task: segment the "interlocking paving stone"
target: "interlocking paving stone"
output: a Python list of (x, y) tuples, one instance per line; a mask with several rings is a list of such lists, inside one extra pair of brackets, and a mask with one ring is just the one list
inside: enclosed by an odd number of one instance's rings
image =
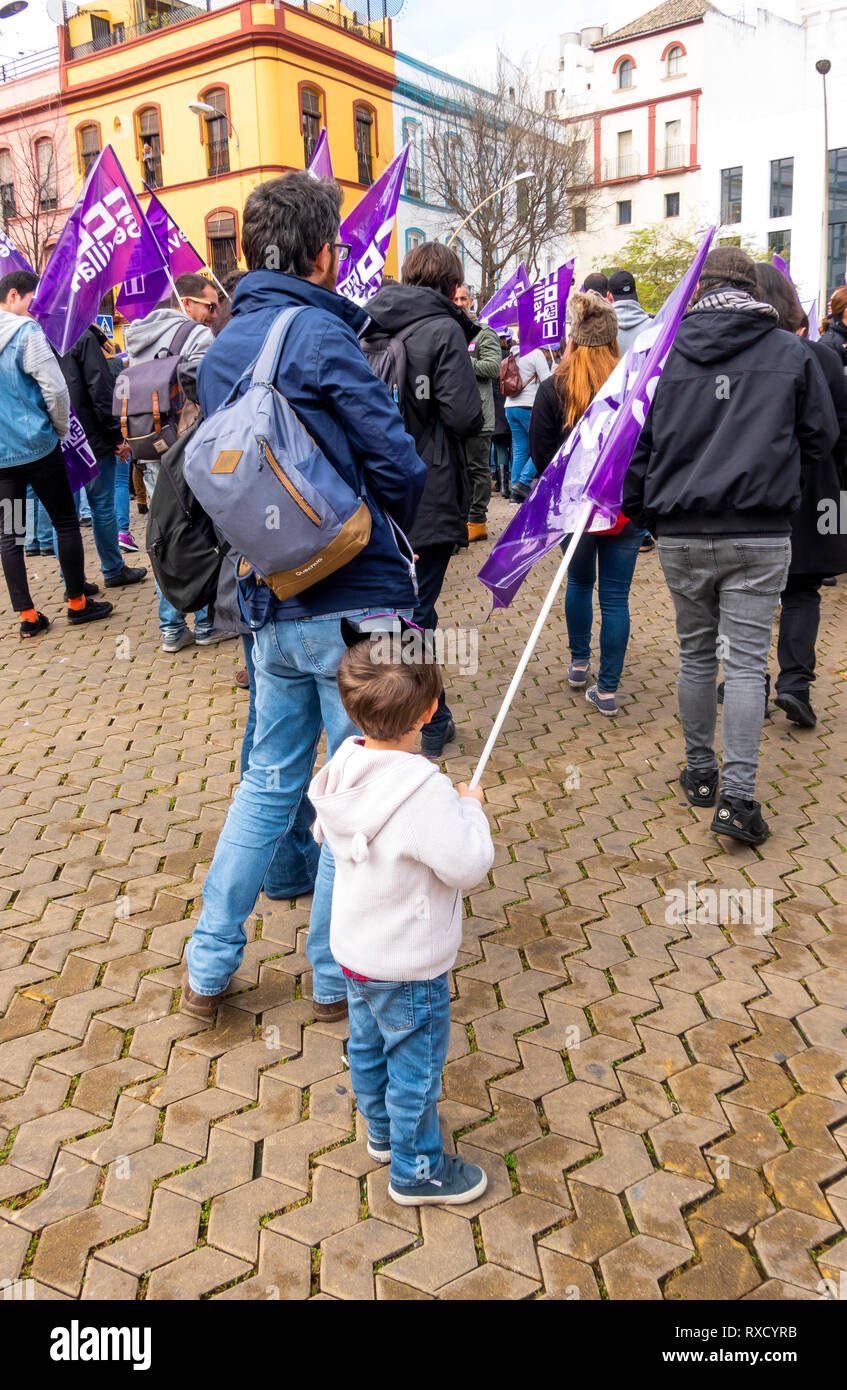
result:
[[(236, 782), (247, 699), (232, 683), (241, 644), (163, 654), (149, 585), (123, 595), (114, 620), (84, 634), (56, 626), (35, 645), (0, 638), (4, 773), (0, 799), (0, 1145), (0, 1277), (16, 1277), (35, 1237), (31, 1283), (38, 1297), (287, 1299), (598, 1299), (600, 1272), (610, 1298), (804, 1299), (846, 1267), (847, 1202), (847, 890), (843, 792), (845, 583), (823, 593), (815, 700), (819, 725), (799, 739), (776, 711), (764, 726), (759, 786), (773, 835), (760, 849), (723, 845), (708, 829), (710, 814), (686, 806), (675, 781), (683, 757), (675, 685), (679, 660), (671, 605), (655, 554), (640, 557), (631, 596), (632, 626), (619, 721), (602, 721), (565, 683), (562, 609), (552, 614), (484, 777), (496, 851), (491, 880), (472, 893), (452, 986), (456, 994), (440, 1116), (446, 1149), (486, 1168), (488, 1191), (466, 1208), (399, 1208), (388, 1195), (388, 1168), (369, 1159), (342, 1054), (347, 1025), (314, 1023), (306, 945), (309, 903), (256, 902), (243, 963), (213, 1026), (177, 1012), (185, 942), (199, 914), (204, 877)], [(512, 606), (487, 623), (488, 599), (475, 578), (479, 547), (453, 558), (441, 602), (445, 615), (479, 627), (480, 668), (473, 680), (446, 670), (458, 732), (445, 768), (454, 780), (468, 779), (556, 560), (538, 563)], [(762, 936), (744, 922), (668, 921), (668, 892), (695, 887), (773, 889), (775, 929)], [(54, 602), (55, 568), (32, 565), (35, 602)], [(489, 514), (493, 536), (513, 514), (497, 496)], [(116, 661), (114, 635), (130, 634), (133, 659)]]

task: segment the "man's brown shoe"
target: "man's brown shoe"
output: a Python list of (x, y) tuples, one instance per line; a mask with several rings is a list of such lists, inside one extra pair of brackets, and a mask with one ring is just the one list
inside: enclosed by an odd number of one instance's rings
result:
[(312, 1005), (315, 1021), (335, 1022), (348, 1016), (348, 1001), (344, 999), (330, 1003), (320, 1003), (314, 1000)]
[(186, 971), (182, 987), (179, 1011), (207, 1022), (215, 1022), (218, 1007), (223, 1001), (226, 991), (222, 991), (213, 995), (199, 994), (191, 989)]
[(467, 522), (468, 537), (470, 542), (483, 540), (487, 538), (487, 528), (486, 523), (473, 523)]

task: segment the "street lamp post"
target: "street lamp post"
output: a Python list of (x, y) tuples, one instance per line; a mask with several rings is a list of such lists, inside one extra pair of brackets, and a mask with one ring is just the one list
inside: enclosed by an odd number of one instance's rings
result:
[(487, 203), (511, 186), (525, 180), (534, 179), (537, 174), (533, 171), (529, 170), (518, 174), (486, 196), (462, 221), (449, 238), (447, 245), (452, 245), (461, 230), (474, 215)]
[(236, 143), (236, 150), (240, 153), (240, 145), (236, 129), (226, 112), (221, 111), (210, 103), (199, 101), (189, 102), (189, 110), (207, 119), (223, 117), (231, 130)]
[(828, 304), (828, 259), (829, 237), (829, 167), (828, 120), (826, 77), (831, 69), (831, 63), (827, 58), (816, 61), (815, 68), (822, 77), (824, 125), (824, 182), (822, 212), (821, 257), (821, 278), (819, 308), (821, 316), (827, 312)]

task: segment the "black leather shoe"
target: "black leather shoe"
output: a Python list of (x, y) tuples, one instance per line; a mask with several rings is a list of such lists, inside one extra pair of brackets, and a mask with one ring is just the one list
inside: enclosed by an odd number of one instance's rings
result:
[(695, 771), (686, 766), (682, 771), (679, 778), (680, 784), (690, 804), (695, 806), (710, 807), (715, 804), (719, 779), (719, 773), (717, 769), (706, 772)]
[(456, 731), (454, 723), (451, 718), (444, 728), (433, 732), (423, 729), (421, 736), (421, 753), (426, 757), (437, 760), (441, 758), (444, 746), (456, 739)]
[(770, 832), (767, 824), (762, 817), (760, 804), (754, 800), (745, 800), (721, 794), (710, 829), (715, 833), (719, 833), (751, 845), (759, 845), (769, 837)]
[(808, 700), (796, 694), (786, 692), (782, 694), (778, 694), (774, 702), (778, 708), (784, 711), (790, 721), (804, 728), (814, 728), (817, 722), (815, 713)]
[(121, 587), (136, 584), (142, 582), (145, 578), (148, 572), (146, 567), (138, 567), (132, 568), (124, 565), (123, 569), (117, 575), (112, 578), (104, 580), (105, 587)]

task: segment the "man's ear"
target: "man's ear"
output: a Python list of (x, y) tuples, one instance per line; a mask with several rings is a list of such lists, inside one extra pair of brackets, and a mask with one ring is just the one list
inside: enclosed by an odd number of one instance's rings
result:
[(328, 242), (321, 248), (315, 261), (315, 269), (319, 271), (322, 275), (326, 273), (330, 265), (332, 256), (332, 249)]

